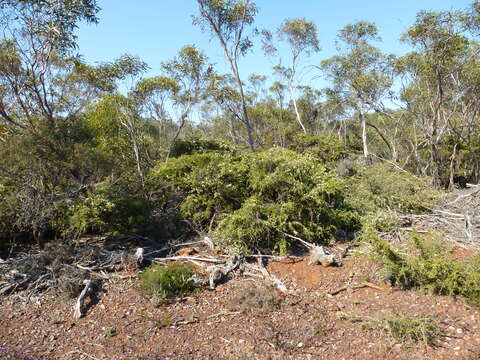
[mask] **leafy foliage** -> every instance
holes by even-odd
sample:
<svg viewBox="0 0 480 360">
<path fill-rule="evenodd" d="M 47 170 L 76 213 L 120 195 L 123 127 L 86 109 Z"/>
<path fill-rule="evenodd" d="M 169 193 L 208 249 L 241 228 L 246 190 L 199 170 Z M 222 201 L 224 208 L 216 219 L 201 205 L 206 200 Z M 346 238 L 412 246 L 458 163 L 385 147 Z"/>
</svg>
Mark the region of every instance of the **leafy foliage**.
<svg viewBox="0 0 480 360">
<path fill-rule="evenodd" d="M 275 249 L 285 252 L 288 244 L 283 232 L 299 236 L 314 242 L 324 243 L 334 238 L 335 231 L 341 229 L 349 233 L 358 227 L 357 217 L 345 201 L 345 183 L 332 172 L 325 169 L 322 162 L 310 155 L 301 155 L 295 152 L 281 148 L 273 148 L 265 152 L 232 154 L 207 153 L 183 156 L 156 167 L 153 173 L 154 183 L 171 185 L 173 190 L 181 196 L 180 210 L 183 216 L 202 229 L 214 228 L 217 242 L 235 252 L 249 252 L 258 249 Z"/>
<path fill-rule="evenodd" d="M 379 163 L 372 166 L 366 167 L 357 174 L 349 179 L 350 186 L 349 199 L 353 207 L 357 209 L 364 219 L 364 223 L 375 223 L 379 231 L 389 231 L 397 222 L 396 218 L 399 214 L 414 213 L 422 213 L 433 207 L 436 200 L 440 197 L 440 193 L 434 189 L 427 179 L 417 177 L 412 174 L 400 171 L 388 165 Z"/>
<path fill-rule="evenodd" d="M 182 139 L 175 141 L 172 147 L 171 152 L 171 157 L 178 157 L 184 155 L 189 155 L 210 152 L 215 151 L 222 152 L 229 151 L 233 151 L 233 148 L 229 144 L 217 141 L 197 138 L 186 140 Z"/>
<path fill-rule="evenodd" d="M 480 304 L 480 259 L 478 255 L 468 262 L 449 258 L 447 249 L 434 238 L 430 237 L 425 237 L 415 234 L 411 237 L 411 247 L 409 253 L 404 253 L 399 250 L 395 249 L 372 233 L 363 234 L 373 246 L 375 256 L 383 262 L 386 276 L 393 283 L 405 288 L 422 288 L 433 294 L 455 296 L 461 296 L 476 304 Z"/>
<path fill-rule="evenodd" d="M 336 136 L 329 136 L 322 134 L 314 135 L 304 134 L 300 134 L 295 139 L 291 146 L 292 149 L 303 154 L 311 154 L 325 163 L 325 164 L 332 165 L 347 156 L 348 150 L 344 143 Z"/>
<path fill-rule="evenodd" d="M 62 212 L 63 217 L 59 219 L 57 225 L 61 234 L 66 238 L 75 239 L 83 235 L 92 235 L 96 234 L 103 235 L 118 235 L 126 233 L 138 233 L 145 229 L 149 223 L 152 204 L 140 196 L 136 194 L 130 183 L 120 181 L 116 183 L 105 182 L 96 185 L 96 189 L 78 197 L 73 203 L 66 204 Z"/>
</svg>

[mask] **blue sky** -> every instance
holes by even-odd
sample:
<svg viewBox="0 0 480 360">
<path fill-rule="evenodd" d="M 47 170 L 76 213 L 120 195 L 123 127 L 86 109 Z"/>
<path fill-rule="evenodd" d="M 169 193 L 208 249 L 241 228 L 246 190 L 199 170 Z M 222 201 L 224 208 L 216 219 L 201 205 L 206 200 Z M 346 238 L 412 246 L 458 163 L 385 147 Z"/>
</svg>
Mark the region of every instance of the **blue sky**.
<svg viewBox="0 0 480 360">
<path fill-rule="evenodd" d="M 197 13 L 196 0 L 97 0 L 102 9 L 99 15 L 100 21 L 98 25 L 81 25 L 78 31 L 79 51 L 89 63 L 110 61 L 126 53 L 139 56 L 148 63 L 151 69 L 148 75 L 158 74 L 160 63 L 173 57 L 182 46 L 189 44 L 195 44 L 209 56 L 211 62 L 216 63 L 220 71 L 227 71 L 220 48 L 215 40 L 192 25 L 192 15 Z M 416 13 L 420 10 L 444 10 L 464 8 L 471 4 L 470 0 L 404 0 L 398 1 L 374 0 L 259 0 L 256 2 L 260 10 L 254 26 L 259 28 L 275 29 L 286 18 L 304 17 L 315 22 L 318 28 L 322 51 L 310 59 L 305 64 L 318 64 L 321 59 L 327 58 L 335 54 L 335 40 L 338 30 L 347 24 L 360 20 L 376 22 L 383 40 L 379 46 L 383 51 L 400 54 L 409 49 L 399 43 L 398 38 L 415 20 Z M 272 61 L 264 57 L 260 49 L 256 48 L 241 61 L 241 73 L 245 79 L 252 72 L 267 75 L 271 73 Z M 307 73 L 305 77 L 313 77 L 319 74 Z"/>
</svg>

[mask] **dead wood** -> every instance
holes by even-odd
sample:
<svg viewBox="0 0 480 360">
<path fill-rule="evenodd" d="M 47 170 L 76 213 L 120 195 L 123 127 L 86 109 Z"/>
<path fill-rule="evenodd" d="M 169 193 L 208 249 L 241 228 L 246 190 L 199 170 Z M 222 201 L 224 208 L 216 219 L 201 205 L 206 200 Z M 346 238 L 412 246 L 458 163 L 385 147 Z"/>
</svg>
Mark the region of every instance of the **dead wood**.
<svg viewBox="0 0 480 360">
<path fill-rule="evenodd" d="M 317 246 L 311 250 L 308 262 L 309 265 L 315 265 L 320 264 L 325 267 L 331 266 L 334 265 L 339 265 L 340 262 L 336 259 L 335 255 L 329 254 L 323 247 Z"/>
<path fill-rule="evenodd" d="M 229 267 L 225 268 L 218 266 L 211 266 L 206 270 L 209 274 L 209 286 L 212 290 L 225 278 L 232 272 L 239 268 L 244 259 L 238 258 L 234 258 L 231 263 Z"/>
<path fill-rule="evenodd" d="M 354 290 L 367 287 L 381 291 L 385 291 L 384 289 L 369 282 L 363 282 L 365 283 L 353 285 L 351 284 L 344 286 L 341 287 L 329 293 L 327 295 L 334 296 L 344 291 L 351 291 L 353 292 Z"/>
<path fill-rule="evenodd" d="M 281 292 L 285 293 L 289 292 L 288 288 L 284 285 L 282 281 L 272 274 L 267 270 L 263 263 L 263 259 L 262 258 L 258 258 L 258 268 L 264 277 L 266 279 L 272 282 L 273 285 L 278 288 Z"/>
<path fill-rule="evenodd" d="M 90 280 L 84 280 L 83 283 L 85 286 L 78 298 L 74 309 L 74 314 L 76 318 L 80 318 L 84 316 L 83 312 L 82 311 L 83 303 L 86 297 L 92 295 L 94 288 L 94 283 Z"/>
<path fill-rule="evenodd" d="M 300 238 L 289 234 L 284 232 L 281 233 L 285 234 L 283 235 L 291 239 L 296 240 L 309 249 L 312 249 L 316 247 L 317 246 L 304 240 Z"/>
<path fill-rule="evenodd" d="M 159 258 L 154 258 L 153 261 L 155 262 L 159 262 L 161 263 L 171 261 L 179 261 L 184 260 L 188 261 L 190 260 L 204 262 L 219 264 L 225 264 L 225 261 L 214 258 L 197 257 L 191 256 L 171 256 L 173 257 Z"/>
</svg>

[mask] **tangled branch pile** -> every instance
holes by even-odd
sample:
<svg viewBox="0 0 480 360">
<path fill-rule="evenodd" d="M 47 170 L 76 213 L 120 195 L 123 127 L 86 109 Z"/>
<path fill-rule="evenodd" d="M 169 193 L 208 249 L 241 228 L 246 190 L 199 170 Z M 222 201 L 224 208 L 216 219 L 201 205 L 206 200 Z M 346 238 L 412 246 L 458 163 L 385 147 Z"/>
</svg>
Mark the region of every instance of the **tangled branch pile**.
<svg viewBox="0 0 480 360">
<path fill-rule="evenodd" d="M 122 271 L 130 260 L 131 254 L 124 251 L 111 251 L 95 248 L 75 248 L 60 244 L 50 244 L 43 250 L 32 251 L 24 253 L 0 263 L 0 295 L 21 292 L 28 298 L 51 289 L 56 289 L 72 298 L 78 296 L 83 286 L 83 279 L 101 280 L 108 277 L 107 272 Z"/>
</svg>

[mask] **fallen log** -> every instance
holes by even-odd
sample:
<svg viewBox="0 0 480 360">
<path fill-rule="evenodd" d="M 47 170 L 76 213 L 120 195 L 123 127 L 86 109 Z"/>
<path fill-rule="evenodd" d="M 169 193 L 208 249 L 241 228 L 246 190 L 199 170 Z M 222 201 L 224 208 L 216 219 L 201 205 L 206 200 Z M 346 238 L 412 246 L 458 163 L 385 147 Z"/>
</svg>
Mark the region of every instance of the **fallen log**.
<svg viewBox="0 0 480 360">
<path fill-rule="evenodd" d="M 74 309 L 75 315 L 76 318 L 80 318 L 84 316 L 83 311 L 82 313 L 82 308 L 84 300 L 87 296 L 91 296 L 91 294 L 93 291 L 94 284 L 92 280 L 84 280 L 83 283 L 85 286 L 78 298 Z"/>
</svg>

